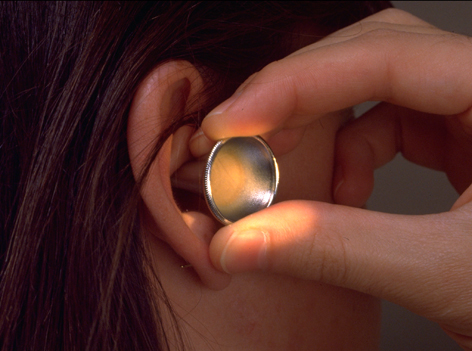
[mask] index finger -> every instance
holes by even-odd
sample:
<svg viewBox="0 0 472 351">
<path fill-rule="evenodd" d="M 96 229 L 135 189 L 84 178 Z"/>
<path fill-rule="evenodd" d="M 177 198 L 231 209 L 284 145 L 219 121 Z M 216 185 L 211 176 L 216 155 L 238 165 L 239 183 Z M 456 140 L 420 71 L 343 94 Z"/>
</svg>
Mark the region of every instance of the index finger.
<svg viewBox="0 0 472 351">
<path fill-rule="evenodd" d="M 472 105 L 471 70 L 466 69 L 472 56 L 472 45 L 469 38 L 435 29 L 428 33 L 423 30 L 417 33 L 407 32 L 390 26 L 366 32 L 345 41 L 315 48 L 270 64 L 253 76 L 243 89 L 217 108 L 205 118 L 202 127 L 206 135 L 213 139 L 217 139 L 240 135 L 254 135 L 267 133 L 285 127 L 290 128 L 305 124 L 323 114 L 352 106 L 365 101 L 384 101 L 423 112 L 447 115 L 459 114 L 467 110 Z"/>
</svg>

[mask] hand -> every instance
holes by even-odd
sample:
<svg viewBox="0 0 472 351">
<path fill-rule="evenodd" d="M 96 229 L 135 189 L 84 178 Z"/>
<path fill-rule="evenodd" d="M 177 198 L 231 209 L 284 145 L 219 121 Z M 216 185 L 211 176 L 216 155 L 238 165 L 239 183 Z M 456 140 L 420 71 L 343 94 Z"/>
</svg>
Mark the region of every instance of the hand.
<svg viewBox="0 0 472 351">
<path fill-rule="evenodd" d="M 472 112 L 472 41 L 466 37 L 442 31 L 402 11 L 387 10 L 359 22 L 268 66 L 248 79 L 232 97 L 214 110 L 205 120 L 202 129 L 212 139 L 241 135 L 258 135 L 270 136 L 302 128 L 321 115 L 366 101 L 375 100 L 384 102 L 340 132 L 337 143 L 334 189 L 336 202 L 349 205 L 362 205 L 370 194 L 374 169 L 387 162 L 399 151 L 416 163 L 446 172 L 452 183 L 462 194 L 451 211 L 437 215 L 405 216 L 377 213 L 351 207 L 304 201 L 291 201 L 278 204 L 222 229 L 215 235 L 210 248 L 213 262 L 216 267 L 231 273 L 253 270 L 265 270 L 329 283 L 363 292 L 395 302 L 438 323 L 464 348 L 472 350 L 472 188 Z"/>
</svg>

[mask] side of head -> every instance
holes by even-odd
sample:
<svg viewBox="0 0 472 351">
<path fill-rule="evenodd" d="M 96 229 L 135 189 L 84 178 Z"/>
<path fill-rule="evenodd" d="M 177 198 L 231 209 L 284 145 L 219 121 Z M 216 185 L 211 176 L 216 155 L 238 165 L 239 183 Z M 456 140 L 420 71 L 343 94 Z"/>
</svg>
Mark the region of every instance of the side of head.
<svg viewBox="0 0 472 351">
<path fill-rule="evenodd" d="M 146 225 L 169 244 L 184 260 L 193 264 L 203 283 L 216 288 L 224 286 L 227 277 L 215 272 L 205 257 L 206 235 L 213 224 L 196 212 L 184 213 L 175 201 L 169 176 L 189 157 L 185 151 L 190 133 L 208 111 L 231 94 L 243 80 L 266 64 L 292 51 L 288 44 L 298 23 L 308 24 L 320 29 L 323 35 L 349 24 L 384 6 L 345 3 L 334 8 L 328 4 L 301 4 L 233 2 L 169 2 L 107 2 L 13 3 L 5 2 L 0 5 L 0 108 L 2 120 L 0 147 L 0 189 L 2 230 L 0 240 L 0 344 L 2 349 L 129 349 L 152 350 L 169 348 L 161 317 L 168 307 L 164 292 L 151 276 L 142 233 Z M 311 5 L 313 13 L 305 11 Z"/>
</svg>

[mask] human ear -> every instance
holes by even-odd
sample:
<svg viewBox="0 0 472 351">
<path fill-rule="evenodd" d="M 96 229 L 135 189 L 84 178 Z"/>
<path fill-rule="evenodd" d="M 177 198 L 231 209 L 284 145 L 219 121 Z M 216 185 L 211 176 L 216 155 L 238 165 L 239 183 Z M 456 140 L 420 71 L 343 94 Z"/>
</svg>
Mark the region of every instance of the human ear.
<svg viewBox="0 0 472 351">
<path fill-rule="evenodd" d="M 179 129 L 167 139 L 152 162 L 140 189 L 140 194 L 143 201 L 143 207 L 140 211 L 145 234 L 155 235 L 170 246 L 177 255 L 190 264 L 206 286 L 213 289 L 221 289 L 229 285 L 230 277 L 216 270 L 210 260 L 208 250 L 210 240 L 217 228 L 213 219 L 206 215 L 196 211 L 182 212 L 174 198 L 171 182 L 171 175 L 189 160 L 188 142 L 194 130 L 187 125 Z M 161 134 L 173 121 L 189 112 L 189 108 L 195 107 L 203 87 L 203 81 L 198 70 L 187 61 L 171 61 L 157 67 L 140 84 L 131 105 L 128 122 L 127 137 L 129 155 L 134 178 L 139 180 Z"/>
</svg>

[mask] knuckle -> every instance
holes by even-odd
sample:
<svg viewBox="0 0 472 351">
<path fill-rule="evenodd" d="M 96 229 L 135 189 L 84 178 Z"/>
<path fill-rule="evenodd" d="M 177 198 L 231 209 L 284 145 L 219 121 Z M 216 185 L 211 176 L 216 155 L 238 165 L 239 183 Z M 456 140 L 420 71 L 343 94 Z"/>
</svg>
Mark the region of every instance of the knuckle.
<svg viewBox="0 0 472 351">
<path fill-rule="evenodd" d="M 419 18 L 406 11 L 400 9 L 394 8 L 390 8 L 383 10 L 376 14 L 370 17 L 380 22 L 387 23 L 395 25 L 407 25 L 419 26 L 423 27 L 436 28 L 435 27 Z"/>
<path fill-rule="evenodd" d="M 385 21 L 392 22 L 404 23 L 406 21 L 404 20 L 422 22 L 424 22 L 419 19 L 413 15 L 408 12 L 405 11 L 397 8 L 390 8 L 382 10 L 378 13 L 379 17 L 379 19 L 381 19 Z"/>
</svg>

